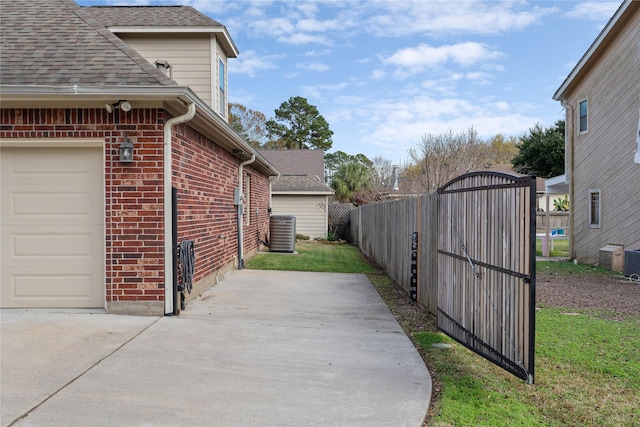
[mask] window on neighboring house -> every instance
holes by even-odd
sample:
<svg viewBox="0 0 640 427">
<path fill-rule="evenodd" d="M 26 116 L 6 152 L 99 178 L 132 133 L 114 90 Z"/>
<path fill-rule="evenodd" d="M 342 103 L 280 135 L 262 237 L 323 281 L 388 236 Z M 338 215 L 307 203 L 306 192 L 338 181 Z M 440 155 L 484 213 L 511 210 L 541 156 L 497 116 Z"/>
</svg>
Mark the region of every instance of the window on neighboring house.
<svg viewBox="0 0 640 427">
<path fill-rule="evenodd" d="M 579 133 L 586 133 L 588 130 L 588 100 L 584 100 L 579 102 Z"/>
<path fill-rule="evenodd" d="M 601 224 L 601 197 L 600 190 L 589 190 L 589 201 L 590 205 L 589 214 L 589 224 L 590 228 L 600 228 Z"/>
<path fill-rule="evenodd" d="M 250 186 L 251 184 L 250 175 L 246 173 L 244 180 L 244 207 L 245 205 L 244 213 L 245 217 L 244 220 L 246 225 L 250 225 L 250 212 L 251 214 L 250 205 L 250 198 L 251 190 Z"/>
<path fill-rule="evenodd" d="M 225 69 L 225 64 L 221 58 L 219 61 L 219 71 L 218 75 L 219 79 L 219 89 L 218 93 L 219 99 L 219 112 L 222 117 L 226 117 L 226 92 Z"/>
</svg>

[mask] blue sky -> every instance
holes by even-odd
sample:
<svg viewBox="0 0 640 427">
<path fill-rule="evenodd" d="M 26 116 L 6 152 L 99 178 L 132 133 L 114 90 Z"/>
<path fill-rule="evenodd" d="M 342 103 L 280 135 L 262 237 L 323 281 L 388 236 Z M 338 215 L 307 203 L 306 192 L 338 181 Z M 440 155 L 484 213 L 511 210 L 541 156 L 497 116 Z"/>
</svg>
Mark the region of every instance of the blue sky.
<svg viewBox="0 0 640 427">
<path fill-rule="evenodd" d="M 538 123 L 548 127 L 564 117 L 563 108 L 551 97 L 619 6 L 621 1 L 480 1 L 464 0 L 442 1 L 377 1 L 337 0 L 329 1 L 163 0 L 131 0 L 125 4 L 179 4 L 190 5 L 226 26 L 241 54 L 229 62 L 229 99 L 271 117 L 282 102 L 293 96 L 301 96 L 317 107 L 334 132 L 332 152 L 340 150 L 350 154 L 362 153 L 371 159 L 381 156 L 395 163 L 406 163 L 408 149 L 418 144 L 425 134 L 467 130 L 472 125 L 484 139 L 500 133 L 506 136 L 519 136 Z M 80 4 L 124 4 L 120 1 L 79 1 Z"/>
</svg>

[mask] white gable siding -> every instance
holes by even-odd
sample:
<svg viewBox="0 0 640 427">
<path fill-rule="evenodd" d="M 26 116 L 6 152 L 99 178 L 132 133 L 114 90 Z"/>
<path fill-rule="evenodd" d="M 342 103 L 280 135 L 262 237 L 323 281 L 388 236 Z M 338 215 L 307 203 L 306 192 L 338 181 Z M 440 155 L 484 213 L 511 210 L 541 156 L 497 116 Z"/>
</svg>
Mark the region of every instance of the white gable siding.
<svg viewBox="0 0 640 427">
<path fill-rule="evenodd" d="M 573 214 L 574 256 L 581 261 L 598 262 L 599 248 L 613 242 L 621 243 L 629 248 L 640 249 L 640 165 L 634 163 L 638 117 L 638 105 L 640 94 L 640 14 L 636 13 L 620 35 L 608 48 L 600 60 L 572 92 L 568 100 L 573 109 L 573 116 L 567 131 L 574 134 L 573 169 Z M 601 228 L 589 228 L 589 189 L 601 189 Z M 582 135 L 578 133 L 577 108 L 580 99 L 589 99 L 588 132 Z"/>
<path fill-rule="evenodd" d="M 327 196 L 286 195 L 274 194 L 272 197 L 272 213 L 275 215 L 292 215 L 296 217 L 296 234 L 300 234 L 308 236 L 312 239 L 317 238 L 325 238 L 327 235 Z"/>
</svg>

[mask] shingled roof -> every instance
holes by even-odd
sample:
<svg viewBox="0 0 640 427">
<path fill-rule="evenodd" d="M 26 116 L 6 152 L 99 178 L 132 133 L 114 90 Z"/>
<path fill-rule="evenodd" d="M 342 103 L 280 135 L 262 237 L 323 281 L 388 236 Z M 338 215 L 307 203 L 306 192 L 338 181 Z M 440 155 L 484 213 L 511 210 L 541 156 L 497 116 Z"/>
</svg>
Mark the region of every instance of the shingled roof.
<svg viewBox="0 0 640 427">
<path fill-rule="evenodd" d="M 0 37 L 0 84 L 26 86 L 93 85 L 177 86 L 177 83 L 158 70 L 138 53 L 127 45 L 72 0 L 0 0 L 1 18 Z"/>
<path fill-rule="evenodd" d="M 88 13 L 102 24 L 108 27 L 180 27 L 223 27 L 223 25 L 201 13 L 189 6 L 91 6 L 84 8 Z"/>
<path fill-rule="evenodd" d="M 276 167 L 283 175 L 306 175 L 314 178 L 317 176 L 324 181 L 324 151 L 320 150 L 300 149 L 302 150 L 289 149 L 285 150 L 263 149 L 256 150 Z"/>
<path fill-rule="evenodd" d="M 324 183 L 324 151 L 304 149 L 300 150 L 288 150 L 258 149 L 257 152 L 265 158 L 281 172 L 281 176 L 272 182 L 272 190 L 275 192 L 307 192 L 327 194 L 334 194 L 333 190 Z"/>
</svg>

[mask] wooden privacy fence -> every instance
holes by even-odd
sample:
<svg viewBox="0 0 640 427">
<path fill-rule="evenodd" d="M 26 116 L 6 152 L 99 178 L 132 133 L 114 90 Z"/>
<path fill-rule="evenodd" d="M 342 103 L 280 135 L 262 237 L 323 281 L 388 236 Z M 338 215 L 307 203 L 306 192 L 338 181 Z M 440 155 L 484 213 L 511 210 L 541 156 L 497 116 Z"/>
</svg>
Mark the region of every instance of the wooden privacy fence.
<svg viewBox="0 0 640 427">
<path fill-rule="evenodd" d="M 381 267 L 391 278 L 408 292 L 411 286 L 411 234 L 418 231 L 418 291 L 417 300 L 433 314 L 437 314 L 437 271 L 435 267 L 437 256 L 437 193 L 393 201 L 365 205 L 351 211 L 351 234 L 353 242 L 360 248 L 365 255 Z"/>
<path fill-rule="evenodd" d="M 439 189 L 437 193 L 395 201 L 362 206 L 351 212 L 351 232 L 353 241 L 395 281 L 409 293 L 411 289 L 412 258 L 412 234 L 418 236 L 417 301 L 438 317 L 438 327 L 457 341 L 506 370 L 530 383 L 534 381 L 535 290 L 535 178 L 488 172 L 475 172 L 458 177 Z"/>
</svg>

